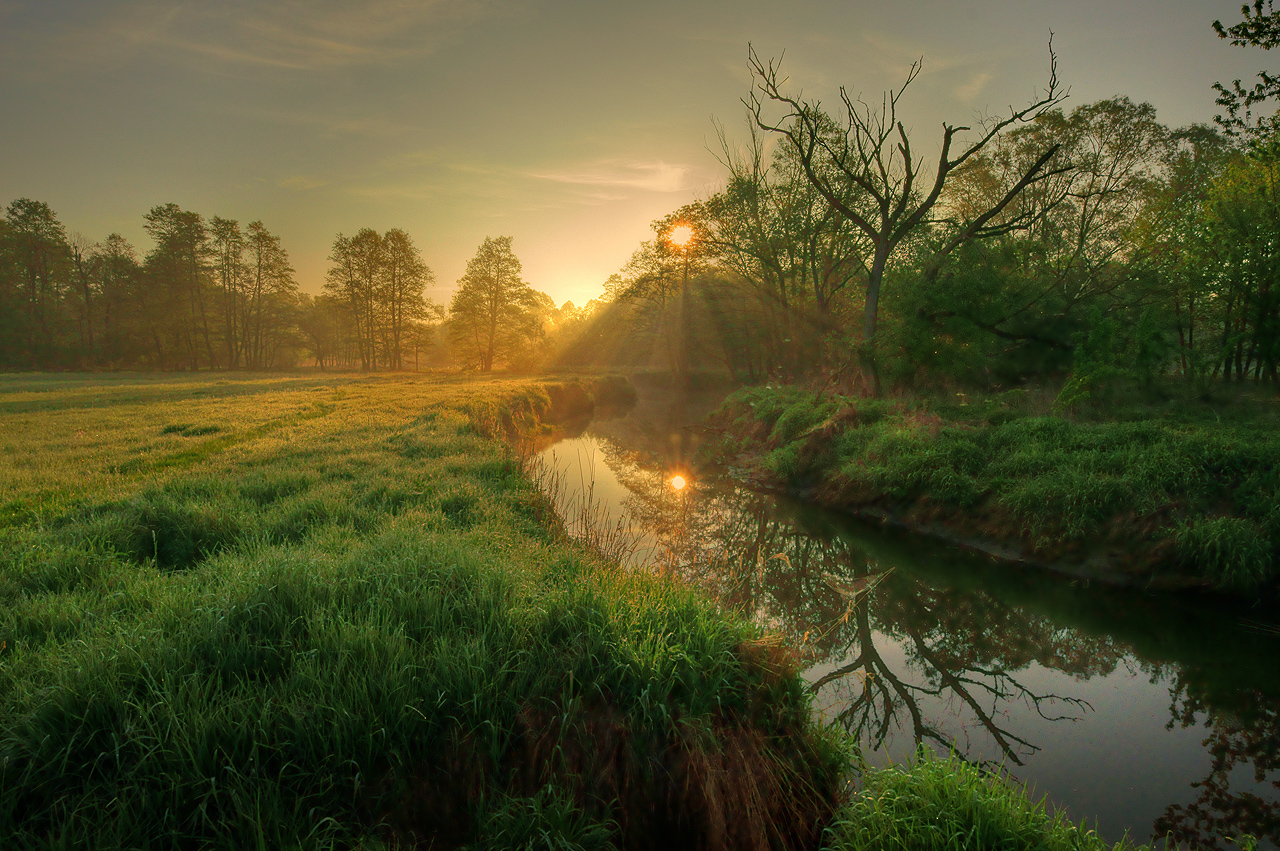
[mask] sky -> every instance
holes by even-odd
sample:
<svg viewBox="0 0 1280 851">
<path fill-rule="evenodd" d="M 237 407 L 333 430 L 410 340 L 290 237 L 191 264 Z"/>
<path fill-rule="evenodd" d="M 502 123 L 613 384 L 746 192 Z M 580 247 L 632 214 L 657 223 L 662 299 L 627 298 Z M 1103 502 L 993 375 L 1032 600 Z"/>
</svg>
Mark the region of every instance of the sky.
<svg viewBox="0 0 1280 851">
<path fill-rule="evenodd" d="M 528 283 L 559 301 L 587 302 L 651 232 L 649 222 L 717 190 L 723 179 L 717 125 L 733 145 L 747 136 L 741 99 L 749 92 L 748 44 L 763 58 L 781 57 L 791 90 L 834 105 L 840 85 L 871 100 L 901 83 L 913 61 L 923 58 L 923 71 L 901 102 L 914 148 L 936 155 L 943 120 L 958 125 L 1028 103 L 1047 82 L 1050 31 L 1068 109 L 1115 95 L 1152 103 L 1169 126 L 1211 121 L 1217 111 L 1211 86 L 1277 66 L 1263 50 L 1233 48 L 1212 33 L 1212 20 L 1239 21 L 1238 0 L 433 0 L 0 0 L 0 206 L 22 196 L 49 203 L 69 230 L 95 240 L 117 231 L 147 252 L 142 213 L 168 201 L 206 215 L 261 222 L 283 239 L 305 292 L 320 292 L 334 236 L 363 228 L 407 230 L 438 279 L 428 296 L 444 304 L 484 237 L 510 235 Z"/>
</svg>

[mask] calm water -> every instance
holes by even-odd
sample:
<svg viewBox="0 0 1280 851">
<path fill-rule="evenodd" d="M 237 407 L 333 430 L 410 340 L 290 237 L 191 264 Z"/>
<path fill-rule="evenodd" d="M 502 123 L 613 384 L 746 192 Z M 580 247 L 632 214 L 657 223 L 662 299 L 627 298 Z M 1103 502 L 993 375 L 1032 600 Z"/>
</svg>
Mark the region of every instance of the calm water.
<svg viewBox="0 0 1280 851">
<path fill-rule="evenodd" d="M 607 511 L 609 527 L 625 522 L 634 566 L 679 574 L 801 646 L 817 709 L 825 720 L 856 734 L 872 763 L 905 760 L 921 745 L 941 751 L 954 748 L 971 760 L 999 767 L 1075 817 L 1095 820 L 1104 838 L 1150 841 L 1171 831 L 1185 847 L 1232 847 L 1222 839 L 1250 832 L 1275 849 L 1280 839 L 1280 619 L 1270 608 L 1202 603 L 1183 597 L 1106 589 L 991 563 L 958 550 L 753 492 L 725 478 L 694 478 L 686 465 L 700 438 L 687 426 L 717 400 L 705 399 L 678 406 L 643 398 L 628 416 L 592 423 L 583 434 L 556 442 L 541 455 L 561 479 L 560 508 L 572 523 L 583 514 L 582 494 L 590 493 L 598 525 Z M 682 491 L 671 487 L 677 473 L 690 480 Z"/>
</svg>

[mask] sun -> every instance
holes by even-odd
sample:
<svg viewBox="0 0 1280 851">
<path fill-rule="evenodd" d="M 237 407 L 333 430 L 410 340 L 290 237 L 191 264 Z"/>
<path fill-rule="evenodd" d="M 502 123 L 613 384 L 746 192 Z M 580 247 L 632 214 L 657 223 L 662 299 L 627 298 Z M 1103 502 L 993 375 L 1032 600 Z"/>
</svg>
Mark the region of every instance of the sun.
<svg viewBox="0 0 1280 851">
<path fill-rule="evenodd" d="M 678 491 L 682 490 L 686 485 L 687 483 L 684 477 L 680 475 L 675 475 L 670 481 L 671 486 Z"/>
<path fill-rule="evenodd" d="M 668 236 L 669 241 L 675 246 L 679 248 L 683 248 L 689 244 L 693 236 L 693 228 L 685 223 L 672 228 Z"/>
</svg>

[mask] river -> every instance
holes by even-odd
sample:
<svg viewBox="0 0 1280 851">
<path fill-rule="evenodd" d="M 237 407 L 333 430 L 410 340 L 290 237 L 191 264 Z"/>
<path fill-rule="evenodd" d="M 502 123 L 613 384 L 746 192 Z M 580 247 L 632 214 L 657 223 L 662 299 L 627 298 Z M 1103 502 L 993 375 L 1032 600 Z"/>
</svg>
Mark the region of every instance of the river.
<svg viewBox="0 0 1280 851">
<path fill-rule="evenodd" d="M 797 646 L 819 717 L 856 735 L 870 764 L 907 761 L 921 746 L 948 751 L 1003 772 L 1076 818 L 1095 824 L 1102 838 L 1158 842 L 1172 834 L 1180 847 L 1234 847 L 1224 839 L 1252 833 L 1265 849 L 1280 847 L 1280 616 L 1260 606 L 1104 587 L 999 563 L 944 544 L 752 491 L 723 475 L 694 474 L 689 464 L 701 437 L 693 424 L 720 399 L 708 394 L 676 406 L 644 391 L 638 405 L 624 416 L 598 420 L 542 450 L 540 456 L 560 510 L 570 527 L 587 527 L 633 567 L 679 575 Z"/>
</svg>

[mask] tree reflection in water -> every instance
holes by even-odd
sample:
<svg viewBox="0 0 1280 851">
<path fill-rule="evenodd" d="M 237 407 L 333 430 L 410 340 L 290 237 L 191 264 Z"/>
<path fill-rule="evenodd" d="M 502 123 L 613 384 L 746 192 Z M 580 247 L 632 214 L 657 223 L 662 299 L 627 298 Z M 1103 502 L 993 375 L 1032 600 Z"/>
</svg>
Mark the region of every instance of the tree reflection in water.
<svg viewBox="0 0 1280 851">
<path fill-rule="evenodd" d="M 1214 847 L 1219 837 L 1235 837 L 1248 834 L 1280 845 L 1280 752 L 1280 714 L 1275 693 L 1265 694 L 1258 688 L 1210 695 L 1212 686 L 1200 678 L 1183 671 L 1176 676 L 1171 691 L 1171 726 L 1194 727 L 1202 717 L 1209 735 L 1203 741 L 1212 759 L 1210 776 L 1191 785 L 1198 791 L 1195 800 L 1187 805 L 1170 805 L 1155 825 L 1157 835 L 1170 834 L 1175 840 L 1194 847 Z M 1233 773 L 1237 782 L 1251 776 L 1255 785 L 1272 793 L 1266 798 L 1255 789 L 1231 789 Z"/>
<path fill-rule="evenodd" d="M 1087 680 L 1122 670 L 1172 682 L 1171 727 L 1204 724 L 1212 766 L 1208 778 L 1193 784 L 1195 800 L 1169 806 L 1154 826 L 1153 840 L 1169 836 L 1184 847 L 1213 847 L 1248 832 L 1274 848 L 1280 838 L 1280 717 L 1280 636 L 1272 626 L 1262 636 L 1239 629 L 1238 618 L 1195 601 L 1102 591 L 1043 576 L 1016 577 L 965 564 L 950 555 L 920 558 L 920 550 L 879 534 L 855 533 L 844 527 L 816 529 L 778 509 L 779 501 L 728 482 L 691 480 L 679 493 L 669 486 L 674 470 L 686 471 L 691 438 L 667 421 L 649 430 L 631 420 L 611 423 L 599 447 L 605 462 L 629 492 L 626 509 L 651 546 L 641 559 L 699 585 L 724 604 L 789 638 L 810 671 L 819 704 L 833 708 L 830 717 L 875 752 L 898 734 L 927 745 L 1021 767 L 1040 749 L 1026 723 L 1032 717 L 1050 722 L 1084 718 L 1092 708 L 1085 699 L 1045 689 L 1036 666 Z M 840 590 L 890 568 L 897 568 L 874 591 L 851 602 Z"/>
<path fill-rule="evenodd" d="M 840 695 L 836 721 L 875 751 L 896 728 L 909 730 L 917 746 L 929 742 L 946 751 L 958 743 L 921 709 L 921 699 L 960 700 L 997 747 L 1003 760 L 1019 766 L 1038 747 L 1010 727 L 1006 703 L 1020 700 L 1048 721 L 1075 719 L 1090 708 L 1087 702 L 1065 695 L 1040 692 L 1022 683 L 1016 673 L 1032 662 L 1082 677 L 1114 670 L 1123 653 L 1110 642 L 1055 627 L 1050 621 L 981 593 L 942 590 L 904 573 L 890 575 L 878 590 L 861 596 L 852 605 L 838 588 L 886 568 L 844 537 L 816 537 L 774 514 L 774 499 L 737 487 L 692 482 L 679 494 L 669 493 L 663 482 L 634 467 L 624 482 L 635 496 L 629 506 L 633 518 L 658 542 L 657 551 L 665 569 L 700 585 L 723 603 L 784 634 L 801 647 L 808 667 L 831 666 L 813 684 L 815 691 Z M 906 664 L 892 662 L 880 648 L 886 640 L 903 650 Z"/>
</svg>

